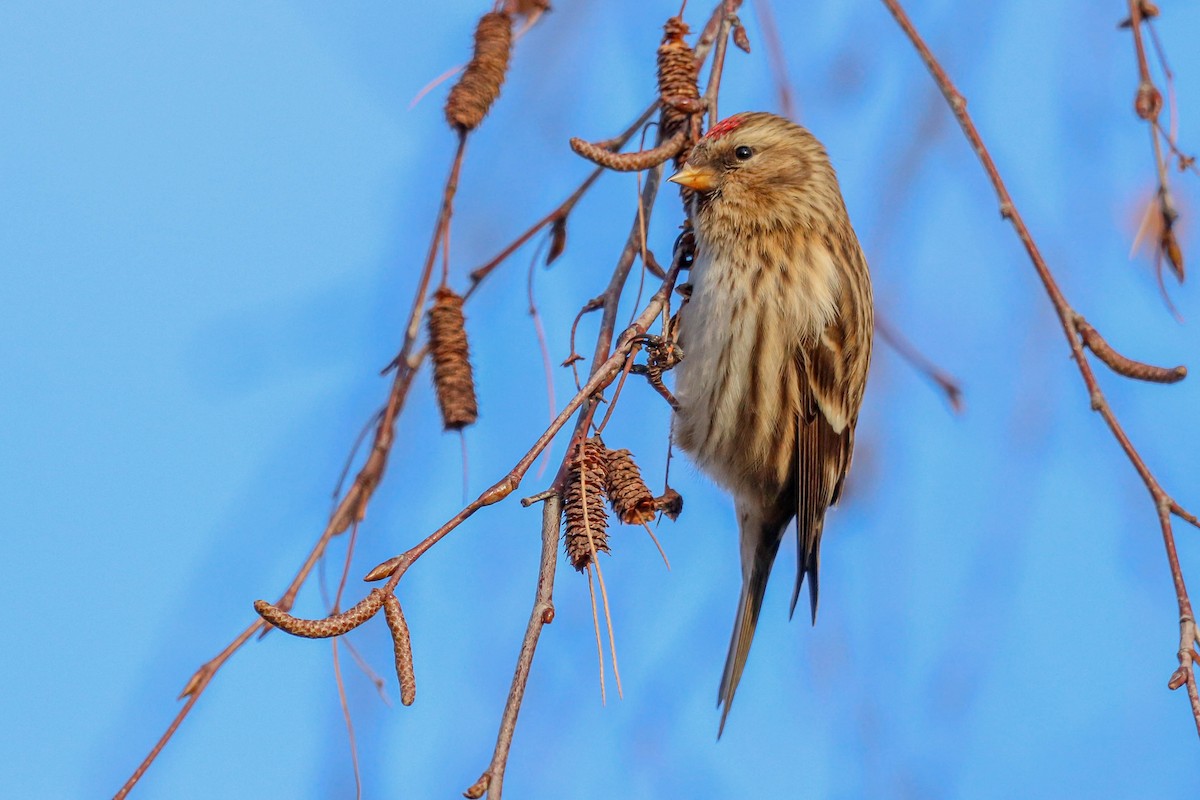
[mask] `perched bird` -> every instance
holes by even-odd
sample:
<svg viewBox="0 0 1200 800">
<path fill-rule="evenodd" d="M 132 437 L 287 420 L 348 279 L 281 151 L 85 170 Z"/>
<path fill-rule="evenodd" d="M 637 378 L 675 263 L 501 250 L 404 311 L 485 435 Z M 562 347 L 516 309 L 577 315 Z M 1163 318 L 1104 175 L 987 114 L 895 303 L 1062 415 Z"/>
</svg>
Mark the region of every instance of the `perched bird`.
<svg viewBox="0 0 1200 800">
<path fill-rule="evenodd" d="M 732 638 L 719 691 L 722 732 L 751 645 L 770 571 L 788 524 L 797 519 L 798 571 L 791 603 L 792 613 L 806 576 L 814 624 L 817 609 L 819 548 L 826 508 L 837 500 L 851 460 L 855 429 L 869 367 L 873 327 L 872 291 L 866 261 L 849 219 L 837 180 L 822 144 L 806 129 L 772 113 L 739 113 L 718 123 L 695 145 L 682 169 L 669 179 L 695 191 L 693 217 L 697 251 L 691 271 L 691 297 L 680 313 L 678 343 L 684 357 L 675 370 L 675 441 L 706 472 L 734 495 L 739 526 L 743 582 Z"/>
</svg>

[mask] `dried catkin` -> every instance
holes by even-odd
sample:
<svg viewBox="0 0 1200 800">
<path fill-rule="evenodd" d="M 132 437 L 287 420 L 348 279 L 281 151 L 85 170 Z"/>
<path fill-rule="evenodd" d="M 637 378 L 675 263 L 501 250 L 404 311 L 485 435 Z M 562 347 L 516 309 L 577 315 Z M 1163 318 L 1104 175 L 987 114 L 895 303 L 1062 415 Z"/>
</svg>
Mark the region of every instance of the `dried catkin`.
<svg viewBox="0 0 1200 800">
<path fill-rule="evenodd" d="M 428 321 L 429 339 L 434 368 L 433 372 L 436 391 L 445 429 L 459 429 L 476 422 L 478 410 L 463 312 L 463 298 L 447 287 L 436 290 Z"/>
<path fill-rule="evenodd" d="M 679 109 L 694 104 L 699 108 L 700 93 L 697 85 L 698 69 L 694 52 L 684 39 L 690 29 L 681 17 L 671 17 L 664 26 L 664 37 L 657 51 L 658 83 L 660 96 L 664 101 L 661 106 L 662 141 L 668 140 L 691 125 L 692 115 Z M 688 154 L 689 148 L 683 148 L 676 158 L 676 165 L 681 167 Z"/>
<path fill-rule="evenodd" d="M 593 437 L 581 443 L 568 469 L 564 491 L 565 548 L 572 565 L 579 571 L 585 570 L 592 562 L 592 552 L 609 552 L 607 541 L 607 514 L 604 504 L 607 467 L 606 449 L 599 437 Z"/>
<path fill-rule="evenodd" d="M 501 12 L 491 12 L 481 17 L 475 30 L 474 54 L 458 81 L 451 90 L 445 106 L 445 115 L 450 125 L 461 132 L 469 132 L 479 125 L 498 96 L 507 72 L 512 44 L 512 22 L 508 14 Z"/>
<path fill-rule="evenodd" d="M 677 491 L 667 486 L 663 495 L 655 499 L 657 508 L 671 520 L 676 520 L 681 513 L 683 508 L 683 498 Z"/>
<path fill-rule="evenodd" d="M 622 523 L 635 525 L 651 521 L 657 516 L 656 500 L 642 478 L 639 469 L 633 459 L 632 454 L 628 449 L 607 451 L 607 483 L 606 488 L 609 501 L 614 512 Z"/>
</svg>

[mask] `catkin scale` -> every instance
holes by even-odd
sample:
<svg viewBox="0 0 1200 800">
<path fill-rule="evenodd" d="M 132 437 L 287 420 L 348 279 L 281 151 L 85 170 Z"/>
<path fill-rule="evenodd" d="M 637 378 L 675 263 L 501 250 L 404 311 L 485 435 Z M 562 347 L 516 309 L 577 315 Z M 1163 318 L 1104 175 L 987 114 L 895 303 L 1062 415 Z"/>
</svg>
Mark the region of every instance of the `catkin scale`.
<svg viewBox="0 0 1200 800">
<path fill-rule="evenodd" d="M 477 421 L 478 411 L 463 312 L 463 298 L 447 287 L 442 287 L 436 291 L 428 319 L 428 332 L 433 364 L 434 382 L 445 430 L 461 429 Z"/>
<path fill-rule="evenodd" d="M 512 21 L 507 13 L 491 12 L 481 17 L 475 29 L 474 55 L 458 81 L 450 91 L 445 107 L 446 120 L 452 127 L 463 133 L 473 130 L 479 125 L 498 96 L 507 72 L 512 46 Z"/>
</svg>

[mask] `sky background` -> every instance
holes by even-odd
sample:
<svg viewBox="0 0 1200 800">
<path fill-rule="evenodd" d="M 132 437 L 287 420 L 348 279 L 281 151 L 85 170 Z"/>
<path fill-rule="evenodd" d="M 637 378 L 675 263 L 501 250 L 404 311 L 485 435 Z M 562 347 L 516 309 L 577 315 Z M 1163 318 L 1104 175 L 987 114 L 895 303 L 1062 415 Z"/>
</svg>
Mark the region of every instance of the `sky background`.
<svg viewBox="0 0 1200 800">
<path fill-rule="evenodd" d="M 347 450 L 388 389 L 378 372 L 397 350 L 454 143 L 440 112 L 445 86 L 410 110 L 418 89 L 465 57 L 482 3 L 284 2 L 178 4 L 9 1 L 0 5 L 0 269 L 0 463 L 5 545 L 0 600 L 13 616 L 0 666 L 0 792 L 9 797 L 103 797 L 115 792 L 169 723 L 185 680 L 253 619 L 252 600 L 277 597 L 321 531 Z M 555 621 L 542 637 L 505 782 L 511 798 L 814 797 L 827 798 L 1184 797 L 1200 780 L 1197 736 L 1185 697 L 1166 691 L 1178 641 L 1175 601 L 1151 502 L 1089 403 L 1049 304 L 980 169 L 916 55 L 879 2 L 774 4 L 803 121 L 827 144 L 874 275 L 879 312 L 964 384 L 967 411 L 959 416 L 885 346 L 878 346 L 845 503 L 827 519 L 819 625 L 786 621 L 794 558 L 785 547 L 724 739 L 716 743 L 715 695 L 740 581 L 731 501 L 679 458 L 671 481 L 687 498 L 683 517 L 656 529 L 672 561 L 668 573 L 642 530 L 617 528 L 605 566 L 626 696 L 600 704 L 587 584 L 568 567 L 558 572 Z M 1139 207 L 1154 187 L 1147 129 L 1131 112 L 1137 75 L 1122 2 L 913 2 L 909 10 L 964 93 L 1017 203 L 1071 301 L 1124 353 L 1158 363 L 1200 366 L 1200 328 L 1171 319 L 1146 261 L 1128 258 Z M 512 501 L 483 510 L 411 569 L 398 590 L 414 635 L 418 704 L 396 705 L 390 641 L 380 620 L 350 635 L 387 684 L 392 707 L 343 659 L 367 797 L 454 797 L 486 767 L 534 589 L 541 515 Z M 457 203 L 452 254 L 454 284 L 568 194 L 589 169 L 566 148 L 569 136 L 610 137 L 653 97 L 654 47 L 677 2 L 560 3 L 519 45 L 500 103 L 470 144 Z M 355 784 L 327 644 L 274 634 L 229 661 L 133 796 L 149 798 L 352 798 Z M 503 475 L 545 426 L 548 401 L 524 292 L 532 245 L 498 273 L 468 306 L 482 413 L 466 437 L 473 494 Z M 392 463 L 361 530 L 352 577 L 417 541 L 462 507 L 460 438 L 441 433 L 427 373 L 420 374 L 400 424 Z M 604 286 L 633 215 L 634 176 L 602 179 L 572 217 L 567 254 L 535 279 L 556 362 L 577 309 Z M 1114 407 L 1163 485 L 1192 510 L 1200 509 L 1200 383 L 1156 387 L 1097 370 Z M 1164 0 L 1159 30 L 1177 75 L 1181 142 L 1200 150 L 1200 7 Z M 633 449 L 653 486 L 661 483 L 669 415 L 645 385 L 627 385 L 605 441 Z M 743 14 L 755 53 L 729 53 L 721 112 L 778 106 L 753 5 Z M 651 228 L 651 244 L 664 261 L 680 217 L 673 193 L 664 193 Z M 1197 179 L 1177 177 L 1187 258 L 1196 263 Z M 1200 587 L 1200 533 L 1178 528 L 1184 572 Z M 298 600 L 297 613 L 318 617 L 324 608 L 315 576 Z M 1200 317 L 1193 285 L 1170 290 L 1183 318 Z M 558 403 L 570 395 L 570 371 L 556 370 Z M 710 9 L 693 0 L 687 16 L 698 27 Z M 337 541 L 328 572 L 332 583 L 345 550 Z M 531 473 L 522 495 L 545 486 Z M 349 603 L 367 590 L 352 578 Z"/>
</svg>

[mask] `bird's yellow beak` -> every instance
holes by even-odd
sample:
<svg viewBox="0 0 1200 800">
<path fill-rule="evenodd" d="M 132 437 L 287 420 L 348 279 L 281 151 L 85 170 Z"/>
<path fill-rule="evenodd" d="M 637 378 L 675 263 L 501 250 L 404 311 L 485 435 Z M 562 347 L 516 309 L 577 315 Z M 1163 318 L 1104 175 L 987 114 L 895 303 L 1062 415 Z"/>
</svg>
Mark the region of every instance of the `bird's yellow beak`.
<svg viewBox="0 0 1200 800">
<path fill-rule="evenodd" d="M 717 175 L 715 171 L 709 168 L 702 167 L 698 168 L 690 165 L 686 165 L 668 179 L 688 188 L 698 191 L 710 191 L 716 187 Z"/>
</svg>

